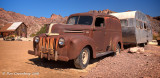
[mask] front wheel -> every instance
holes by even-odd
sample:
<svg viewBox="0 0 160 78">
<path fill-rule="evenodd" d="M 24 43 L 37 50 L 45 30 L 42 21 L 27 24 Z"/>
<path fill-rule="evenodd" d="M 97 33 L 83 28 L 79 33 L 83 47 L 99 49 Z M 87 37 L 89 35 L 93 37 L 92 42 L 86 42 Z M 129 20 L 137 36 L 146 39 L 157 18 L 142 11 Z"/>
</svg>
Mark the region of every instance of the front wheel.
<svg viewBox="0 0 160 78">
<path fill-rule="evenodd" d="M 74 64 L 76 68 L 82 69 L 86 68 L 89 62 L 90 58 L 90 50 L 87 48 L 83 48 L 82 51 L 81 51 L 79 56 L 74 60 Z"/>
</svg>

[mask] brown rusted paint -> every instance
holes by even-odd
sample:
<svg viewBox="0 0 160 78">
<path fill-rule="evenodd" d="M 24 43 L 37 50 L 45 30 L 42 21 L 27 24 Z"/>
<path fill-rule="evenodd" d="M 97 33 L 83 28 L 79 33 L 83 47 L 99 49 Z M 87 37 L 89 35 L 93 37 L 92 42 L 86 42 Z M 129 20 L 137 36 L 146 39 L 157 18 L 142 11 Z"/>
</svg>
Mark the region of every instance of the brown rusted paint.
<svg viewBox="0 0 160 78">
<path fill-rule="evenodd" d="M 79 55 L 81 51 L 84 47 L 88 46 L 92 49 L 92 53 L 90 54 L 94 54 L 90 57 L 96 58 L 96 54 L 99 53 L 107 51 L 115 51 L 118 43 L 121 43 L 121 48 L 123 51 L 122 34 L 120 20 L 115 17 L 110 15 L 94 13 L 77 13 L 79 14 L 74 14 L 69 17 L 76 16 L 91 16 L 93 17 L 93 21 L 91 25 L 71 25 L 59 24 L 55 24 L 52 26 L 51 33 L 57 33 L 60 35 L 50 35 L 42 34 L 37 37 L 40 37 L 40 40 L 38 44 L 33 41 L 34 44 L 35 45 L 38 45 L 38 55 L 39 56 L 53 60 L 57 60 L 66 61 L 74 59 L 76 59 Z M 95 22 L 97 17 L 105 18 L 104 19 L 104 26 L 102 27 L 97 27 L 95 26 Z M 64 46 L 60 46 L 58 43 L 60 38 L 64 38 L 65 40 L 65 44 Z M 42 51 L 42 45 L 45 49 L 45 51 L 43 54 Z M 37 47 L 35 46 L 34 47 L 34 49 L 37 49 Z"/>
<path fill-rule="evenodd" d="M 42 37 L 40 37 L 40 42 L 38 43 L 39 47 L 38 48 L 40 52 L 41 50 L 40 46 L 42 46 Z"/>
</svg>

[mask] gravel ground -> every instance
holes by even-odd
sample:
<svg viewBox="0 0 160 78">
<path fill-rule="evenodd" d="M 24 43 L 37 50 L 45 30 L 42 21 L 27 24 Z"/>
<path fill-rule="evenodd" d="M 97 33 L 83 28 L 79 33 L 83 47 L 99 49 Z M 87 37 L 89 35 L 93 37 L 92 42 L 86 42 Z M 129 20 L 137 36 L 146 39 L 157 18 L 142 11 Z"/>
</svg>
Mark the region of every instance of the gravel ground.
<svg viewBox="0 0 160 78">
<path fill-rule="evenodd" d="M 128 53 L 128 49 L 124 50 L 120 55 L 115 56 L 109 55 L 101 57 L 96 59 L 92 59 L 89 65 L 86 69 L 80 70 L 75 68 L 72 61 L 67 62 L 63 62 L 59 61 L 58 62 L 52 61 L 41 60 L 34 56 L 27 53 L 28 50 L 32 50 L 33 46 L 31 41 L 4 41 L 0 40 L 0 78 L 18 78 L 16 77 L 25 78 L 29 78 L 27 77 L 36 78 L 44 78 L 44 77 L 48 78 L 52 77 L 53 78 L 80 78 L 78 77 L 87 78 L 160 78 L 160 46 L 151 45 L 147 45 L 145 48 L 145 52 Z"/>
<path fill-rule="evenodd" d="M 109 56 L 106 56 L 104 59 L 100 60 L 96 66 L 97 67 L 92 68 L 86 76 L 84 76 L 82 77 L 89 78 L 160 78 L 160 46 L 147 45 L 146 47 L 145 45 L 145 52 L 128 53 L 128 49 L 127 49 L 120 53 L 122 54 L 113 57 Z"/>
</svg>

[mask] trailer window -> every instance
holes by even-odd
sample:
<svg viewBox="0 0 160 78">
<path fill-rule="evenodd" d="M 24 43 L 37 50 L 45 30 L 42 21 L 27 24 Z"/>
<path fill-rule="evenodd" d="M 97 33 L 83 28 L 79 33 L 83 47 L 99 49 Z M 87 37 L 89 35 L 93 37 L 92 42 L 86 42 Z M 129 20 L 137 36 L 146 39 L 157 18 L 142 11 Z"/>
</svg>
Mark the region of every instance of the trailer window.
<svg viewBox="0 0 160 78">
<path fill-rule="evenodd" d="M 101 27 L 102 23 L 104 27 L 104 18 L 102 18 L 98 17 L 97 19 L 96 17 L 95 26 L 97 27 Z"/>
<path fill-rule="evenodd" d="M 120 19 L 121 25 L 122 26 L 128 26 L 128 21 L 125 19 L 121 20 Z"/>
<path fill-rule="evenodd" d="M 140 25 L 138 20 L 136 20 L 136 27 L 139 28 L 140 28 Z"/>
<path fill-rule="evenodd" d="M 144 29 L 147 29 L 147 26 L 145 22 L 144 25 Z"/>
<path fill-rule="evenodd" d="M 139 22 L 140 28 L 143 29 L 143 24 L 140 20 Z"/>
</svg>

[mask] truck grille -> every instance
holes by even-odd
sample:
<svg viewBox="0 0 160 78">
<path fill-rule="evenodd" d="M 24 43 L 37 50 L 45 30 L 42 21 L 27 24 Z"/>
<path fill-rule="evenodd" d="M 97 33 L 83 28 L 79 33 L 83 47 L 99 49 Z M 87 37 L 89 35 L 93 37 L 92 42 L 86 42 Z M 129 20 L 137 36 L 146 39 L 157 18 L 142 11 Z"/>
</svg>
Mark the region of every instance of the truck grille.
<svg viewBox="0 0 160 78">
<path fill-rule="evenodd" d="M 40 37 L 40 40 L 38 46 L 39 52 L 46 53 L 48 53 L 50 50 L 50 54 L 54 54 L 52 53 L 57 49 L 58 43 L 58 39 L 56 39 L 52 37 Z"/>
</svg>

